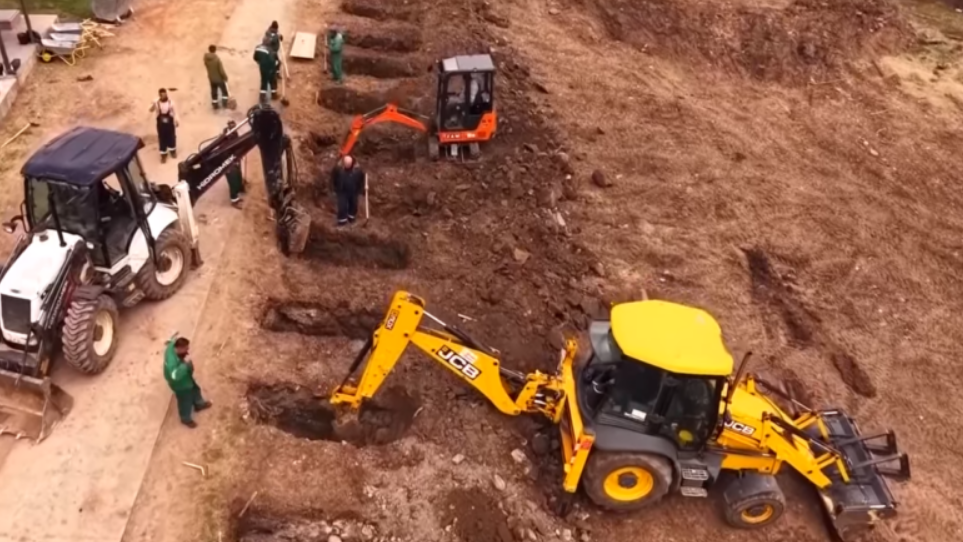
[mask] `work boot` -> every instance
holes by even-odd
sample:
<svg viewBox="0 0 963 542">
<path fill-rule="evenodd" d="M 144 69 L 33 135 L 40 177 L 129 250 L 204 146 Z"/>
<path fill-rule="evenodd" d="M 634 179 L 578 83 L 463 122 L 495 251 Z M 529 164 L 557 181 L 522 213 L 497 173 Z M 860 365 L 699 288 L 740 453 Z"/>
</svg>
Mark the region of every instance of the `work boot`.
<svg viewBox="0 0 963 542">
<path fill-rule="evenodd" d="M 161 164 L 166 163 L 167 159 L 167 154 L 161 154 Z"/>
<path fill-rule="evenodd" d="M 211 401 L 203 401 L 205 402 L 195 405 L 195 411 L 200 411 L 205 410 L 213 406 Z"/>
<path fill-rule="evenodd" d="M 188 421 L 185 422 L 183 421 L 181 423 L 187 427 L 192 429 L 197 427 L 197 423 L 192 420 Z"/>
<path fill-rule="evenodd" d="M 171 150 L 169 154 L 170 154 L 171 158 L 177 159 L 177 154 L 176 150 Z"/>
<path fill-rule="evenodd" d="M 231 205 L 235 208 L 240 210 L 244 208 L 243 207 L 242 200 L 238 199 L 238 200 L 231 201 Z"/>
<path fill-rule="evenodd" d="M 215 111 L 219 110 L 221 107 L 222 106 L 218 103 L 212 103 L 212 106 Z"/>
</svg>

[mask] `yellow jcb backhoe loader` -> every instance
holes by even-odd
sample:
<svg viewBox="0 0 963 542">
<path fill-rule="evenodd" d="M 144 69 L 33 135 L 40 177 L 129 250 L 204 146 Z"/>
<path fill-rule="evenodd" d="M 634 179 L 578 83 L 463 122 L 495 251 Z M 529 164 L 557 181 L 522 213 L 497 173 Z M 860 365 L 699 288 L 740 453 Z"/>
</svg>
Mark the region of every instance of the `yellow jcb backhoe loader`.
<svg viewBox="0 0 963 542">
<path fill-rule="evenodd" d="M 410 343 L 477 389 L 505 414 L 540 413 L 560 426 L 564 468 L 563 489 L 573 493 L 581 486 L 590 499 L 603 508 L 621 511 L 638 509 L 655 503 L 671 492 L 690 497 L 705 497 L 724 470 L 733 473 L 724 491 L 725 517 L 732 526 L 755 529 L 776 521 L 785 510 L 785 500 L 775 477 L 786 463 L 817 488 L 831 525 L 842 539 L 873 527 L 878 521 L 895 515 L 897 506 L 884 477 L 909 479 L 909 458 L 898 451 L 894 432 L 863 436 L 855 422 L 840 410 L 816 411 L 782 396 L 792 407 L 780 408 L 774 396 L 763 393 L 758 379 L 744 371 L 745 359 L 735 376 L 733 359 L 725 347 L 719 323 L 703 310 L 663 301 L 651 300 L 614 305 L 610 320 L 590 324 L 591 353 L 586 363 L 576 366 L 577 343 L 568 340 L 555 374 L 522 374 L 503 368 L 495 352 L 425 311 L 425 300 L 402 290 L 394 295 L 385 318 L 354 361 L 346 379 L 331 395 L 331 402 L 356 408 L 375 394 Z M 438 327 L 422 326 L 425 316 Z M 352 378 L 364 363 L 364 369 L 357 381 Z"/>
</svg>

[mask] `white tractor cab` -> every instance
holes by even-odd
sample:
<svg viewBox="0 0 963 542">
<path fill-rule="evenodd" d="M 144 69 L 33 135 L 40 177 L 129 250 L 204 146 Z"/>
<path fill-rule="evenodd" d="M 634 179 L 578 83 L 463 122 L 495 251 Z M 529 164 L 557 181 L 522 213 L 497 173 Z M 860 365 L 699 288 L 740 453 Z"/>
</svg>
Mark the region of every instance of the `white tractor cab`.
<svg viewBox="0 0 963 542">
<path fill-rule="evenodd" d="M 184 283 L 198 245 L 188 186 L 184 181 L 172 190 L 158 187 L 147 180 L 137 154 L 143 143 L 137 136 L 95 128 L 77 127 L 57 137 L 37 151 L 23 167 L 25 199 L 19 215 L 3 225 L 12 234 L 20 223 L 25 231 L 0 274 L 0 378 L 41 386 L 50 369 L 50 363 L 59 346 L 70 366 L 91 375 L 105 370 L 117 347 L 118 306 L 130 307 L 142 299 L 161 300 L 172 296 Z"/>
</svg>

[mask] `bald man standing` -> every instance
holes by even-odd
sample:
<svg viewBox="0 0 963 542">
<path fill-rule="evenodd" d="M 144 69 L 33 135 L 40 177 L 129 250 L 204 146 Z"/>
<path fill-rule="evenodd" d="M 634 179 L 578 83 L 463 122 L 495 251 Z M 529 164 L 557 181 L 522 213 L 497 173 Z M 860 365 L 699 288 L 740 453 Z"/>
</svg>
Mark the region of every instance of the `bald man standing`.
<svg viewBox="0 0 963 542">
<path fill-rule="evenodd" d="M 346 155 L 339 162 L 332 171 L 332 186 L 337 199 L 337 226 L 343 226 L 356 221 L 359 196 L 364 189 L 365 173 L 355 163 L 353 157 Z"/>
</svg>

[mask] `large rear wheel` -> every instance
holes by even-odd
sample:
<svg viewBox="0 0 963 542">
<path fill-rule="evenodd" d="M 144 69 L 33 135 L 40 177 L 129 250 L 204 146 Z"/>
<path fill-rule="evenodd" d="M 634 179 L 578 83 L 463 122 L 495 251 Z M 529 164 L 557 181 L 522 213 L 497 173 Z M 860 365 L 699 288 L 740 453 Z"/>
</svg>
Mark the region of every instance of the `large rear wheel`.
<svg viewBox="0 0 963 542">
<path fill-rule="evenodd" d="M 148 259 L 138 273 L 136 279 L 138 287 L 144 292 L 147 299 L 157 301 L 169 298 L 182 287 L 186 279 L 191 260 L 191 244 L 188 238 L 175 224 L 164 230 L 155 242 L 156 266 L 152 259 Z"/>
<path fill-rule="evenodd" d="M 603 452 L 593 452 L 589 459 L 583 479 L 584 488 L 587 494 L 598 506 L 615 511 L 629 511 L 647 507 L 661 500 L 670 489 L 673 478 L 673 470 L 669 461 L 661 456 L 641 453 L 635 454 L 610 454 Z"/>
<path fill-rule="evenodd" d="M 69 306 L 62 333 L 63 350 L 66 361 L 81 372 L 87 374 L 98 374 L 108 366 L 114 355 L 117 347 L 117 331 L 119 320 L 118 311 L 113 299 L 103 293 L 92 299 L 75 299 Z"/>
</svg>

